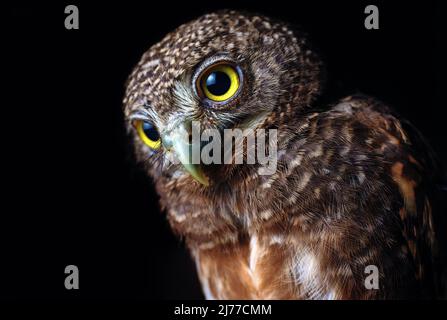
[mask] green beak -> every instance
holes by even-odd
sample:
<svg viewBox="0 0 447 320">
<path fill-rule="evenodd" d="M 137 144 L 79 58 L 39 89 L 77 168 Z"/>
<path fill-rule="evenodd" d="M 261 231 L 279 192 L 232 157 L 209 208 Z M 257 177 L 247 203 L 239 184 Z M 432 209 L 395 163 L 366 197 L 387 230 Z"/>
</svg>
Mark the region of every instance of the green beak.
<svg viewBox="0 0 447 320">
<path fill-rule="evenodd" d="M 189 135 L 183 124 L 173 130 L 168 134 L 162 135 L 162 139 L 164 147 L 168 150 L 172 150 L 176 155 L 178 159 L 182 164 L 188 173 L 197 181 L 205 186 L 209 186 L 209 182 L 208 178 L 204 173 L 200 164 L 192 164 L 192 144 L 189 143 Z"/>
</svg>

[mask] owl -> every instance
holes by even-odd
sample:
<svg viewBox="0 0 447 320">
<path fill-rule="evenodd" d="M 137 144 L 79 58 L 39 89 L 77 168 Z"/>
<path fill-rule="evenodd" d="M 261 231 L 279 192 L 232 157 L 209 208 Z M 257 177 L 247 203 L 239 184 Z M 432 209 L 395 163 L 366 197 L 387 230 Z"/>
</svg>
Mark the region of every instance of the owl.
<svg viewBox="0 0 447 320">
<path fill-rule="evenodd" d="M 218 11 L 182 25 L 144 53 L 127 81 L 124 102 L 126 124 L 136 159 L 153 180 L 163 209 L 174 232 L 183 239 L 195 263 L 204 294 L 209 299 L 378 299 L 439 298 L 446 294 L 446 236 L 445 176 L 439 163 L 419 132 L 382 102 L 366 95 L 354 94 L 331 102 L 325 94 L 325 64 L 309 42 L 307 36 L 288 24 L 264 16 L 234 11 Z M 189 156 L 192 149 L 204 150 L 206 143 L 192 139 L 194 122 L 203 130 L 223 131 L 230 129 L 276 131 L 276 169 L 269 174 L 261 174 L 261 164 L 257 162 L 229 163 L 194 163 Z M 249 149 L 232 148 L 230 157 L 247 156 Z"/>
</svg>

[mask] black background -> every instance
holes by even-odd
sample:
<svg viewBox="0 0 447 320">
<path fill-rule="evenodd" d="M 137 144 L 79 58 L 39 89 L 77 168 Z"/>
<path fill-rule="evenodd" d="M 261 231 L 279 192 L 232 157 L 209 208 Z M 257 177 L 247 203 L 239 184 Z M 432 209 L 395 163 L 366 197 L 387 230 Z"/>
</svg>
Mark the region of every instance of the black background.
<svg viewBox="0 0 447 320">
<path fill-rule="evenodd" d="M 329 90 L 337 95 L 352 92 L 361 92 L 373 95 L 390 104 L 423 132 L 445 163 L 447 156 L 444 140 L 444 123 L 441 96 L 438 46 L 441 38 L 439 28 L 440 10 L 431 2 L 386 1 L 305 1 L 199 2 L 185 1 L 178 3 L 155 1 L 92 4 L 85 1 L 56 4 L 30 4 L 20 3 L 3 5 L 1 15 L 6 33 L 1 49 L 7 54 L 2 95 L 2 180 L 0 224 L 0 298 L 44 298 L 67 299 L 75 298 L 128 299 L 202 298 L 193 263 L 179 240 L 172 235 L 163 214 L 159 211 L 151 182 L 133 163 L 124 132 L 121 108 L 125 79 L 144 51 L 177 26 L 207 12 L 223 8 L 233 8 L 259 12 L 297 24 L 310 34 L 312 41 L 322 53 L 329 69 Z M 80 12 L 80 30 L 64 30 L 64 7 L 69 4 L 76 4 Z M 376 4 L 380 11 L 380 30 L 365 30 L 364 25 L 364 9 L 367 4 Z M 64 267 L 71 263 L 80 268 L 80 290 L 66 290 L 64 286 Z"/>
</svg>

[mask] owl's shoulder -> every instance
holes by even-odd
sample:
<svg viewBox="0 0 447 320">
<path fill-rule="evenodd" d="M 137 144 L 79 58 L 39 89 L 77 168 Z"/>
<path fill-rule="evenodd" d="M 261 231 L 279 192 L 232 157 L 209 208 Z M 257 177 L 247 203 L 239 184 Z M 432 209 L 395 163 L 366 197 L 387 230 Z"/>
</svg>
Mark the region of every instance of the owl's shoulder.
<svg viewBox="0 0 447 320">
<path fill-rule="evenodd" d="M 316 126 L 323 133 L 332 129 L 331 147 L 344 148 L 348 147 L 351 152 L 362 153 L 369 158 L 374 157 L 379 161 L 381 166 L 391 165 L 391 169 L 395 167 L 404 167 L 416 177 L 434 183 L 445 183 L 445 173 L 439 160 L 428 142 L 418 129 L 402 117 L 386 104 L 376 98 L 364 95 L 353 95 L 342 99 L 334 105 L 327 111 L 320 114 L 317 121 L 321 124 Z"/>
<path fill-rule="evenodd" d="M 346 135 L 346 132 L 350 134 L 349 139 L 346 141 L 353 146 L 361 149 L 366 152 L 372 152 L 389 160 L 397 160 L 401 157 L 408 157 L 413 153 L 422 160 L 429 162 L 427 166 L 435 165 L 433 154 L 430 147 L 418 130 L 409 122 L 396 113 L 395 111 L 386 104 L 376 98 L 364 95 L 353 95 L 344 98 L 335 104 L 326 112 L 321 114 L 321 117 L 326 119 L 332 126 L 336 130 L 341 128 L 340 133 Z"/>
<path fill-rule="evenodd" d="M 342 99 L 332 107 L 323 117 L 329 119 L 329 122 L 333 122 L 334 126 L 339 122 L 339 127 L 348 127 L 352 135 L 351 143 L 363 148 L 367 151 L 382 155 L 384 159 L 392 161 L 399 161 L 402 157 L 411 158 L 409 162 L 416 166 L 428 169 L 432 172 L 441 170 L 439 161 L 428 142 L 415 126 L 395 112 L 391 107 L 376 98 L 364 95 L 353 95 Z"/>
<path fill-rule="evenodd" d="M 363 124 L 368 127 L 379 129 L 391 130 L 390 125 L 400 125 L 399 116 L 396 115 L 390 107 L 376 98 L 365 95 L 351 95 L 340 100 L 332 106 L 325 116 L 337 120 L 354 123 L 358 122 Z M 399 138 L 405 139 L 404 134 L 401 134 Z"/>
</svg>

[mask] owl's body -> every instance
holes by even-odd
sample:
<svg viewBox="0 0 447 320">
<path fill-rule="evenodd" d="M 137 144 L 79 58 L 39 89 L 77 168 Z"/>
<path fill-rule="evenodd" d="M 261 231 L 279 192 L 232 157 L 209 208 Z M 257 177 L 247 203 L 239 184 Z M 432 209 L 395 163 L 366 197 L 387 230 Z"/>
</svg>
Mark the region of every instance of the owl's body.
<svg viewBox="0 0 447 320">
<path fill-rule="evenodd" d="M 211 184 L 204 185 L 194 179 L 178 164 L 165 164 L 170 148 L 152 151 L 135 134 L 136 156 L 147 165 L 148 172 L 154 179 L 161 201 L 173 229 L 185 239 L 195 261 L 205 294 L 210 299 L 363 299 L 421 297 L 440 297 L 445 291 L 446 245 L 445 241 L 446 215 L 442 191 L 437 185 L 443 183 L 443 176 L 428 147 L 415 129 L 395 115 L 381 102 L 365 96 L 351 96 L 326 106 L 321 105 L 323 65 L 302 35 L 296 33 L 286 25 L 263 17 L 232 12 L 224 12 L 205 16 L 181 27 L 149 50 L 135 69 L 129 81 L 125 101 L 127 117 L 131 120 L 146 117 L 156 124 L 165 146 L 164 137 L 187 120 L 198 120 L 204 128 L 231 128 L 276 129 L 278 133 L 278 160 L 276 173 L 260 176 L 258 164 L 205 166 L 201 169 Z M 231 62 L 243 71 L 237 99 L 228 104 L 210 104 L 193 90 L 195 70 L 201 70 L 201 64 L 208 59 Z M 372 264 L 379 270 L 378 290 L 364 285 Z"/>
</svg>

